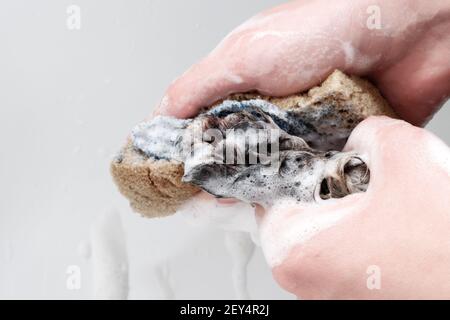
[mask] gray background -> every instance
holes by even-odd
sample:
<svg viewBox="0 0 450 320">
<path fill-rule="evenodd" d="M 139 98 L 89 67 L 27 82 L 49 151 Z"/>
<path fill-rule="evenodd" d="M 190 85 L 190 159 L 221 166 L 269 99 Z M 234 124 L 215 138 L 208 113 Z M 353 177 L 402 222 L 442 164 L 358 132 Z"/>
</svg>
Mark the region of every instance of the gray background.
<svg viewBox="0 0 450 320">
<path fill-rule="evenodd" d="M 178 216 L 157 220 L 146 220 L 131 212 L 126 201 L 118 193 L 109 176 L 108 167 L 111 155 L 119 148 L 132 126 L 147 116 L 158 102 L 169 83 L 191 65 L 205 55 L 233 28 L 255 13 L 283 1 L 212 1 L 204 0 L 176 1 L 139 0 L 133 1 L 34 1 L 13 0 L 0 2 L 0 120 L 0 138 L 2 150 L 0 160 L 0 298 L 90 298 L 92 289 L 90 262 L 78 254 L 77 247 L 89 238 L 89 227 L 100 214 L 113 210 L 120 212 L 125 230 L 130 262 L 130 298 L 157 298 L 162 296 L 153 272 L 162 265 L 170 267 L 177 298 L 233 298 L 230 282 L 230 263 L 224 248 L 222 231 L 188 226 Z M 291 298 L 274 284 L 259 249 L 250 264 L 249 280 L 251 298 Z M 450 143 L 449 112 L 448 103 L 427 127 L 445 141 Z M 66 27 L 66 9 L 71 3 L 81 7 L 82 30 L 72 31 Z M 78 290 L 67 290 L 66 285 L 66 270 L 68 265 L 79 265 L 82 271 L 82 287 Z"/>
</svg>

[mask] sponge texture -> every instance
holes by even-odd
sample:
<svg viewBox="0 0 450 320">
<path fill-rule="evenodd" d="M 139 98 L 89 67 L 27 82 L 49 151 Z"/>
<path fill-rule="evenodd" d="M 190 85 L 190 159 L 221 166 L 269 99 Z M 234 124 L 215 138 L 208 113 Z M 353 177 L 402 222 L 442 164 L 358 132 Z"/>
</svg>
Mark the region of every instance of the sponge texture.
<svg viewBox="0 0 450 320">
<path fill-rule="evenodd" d="M 336 70 L 319 86 L 312 88 L 307 92 L 284 97 L 270 97 L 261 95 L 257 93 L 242 93 L 230 95 L 227 99 L 240 101 L 255 99 L 263 99 L 277 106 L 282 109 L 293 110 L 301 114 L 303 119 L 310 122 L 320 134 L 337 136 L 339 138 L 346 139 L 351 131 L 359 122 L 372 115 L 386 115 L 392 117 L 397 117 L 393 111 L 374 86 L 367 81 L 354 76 L 350 77 Z M 133 147 L 129 140 L 111 163 L 111 174 L 121 193 L 128 199 L 133 210 L 147 217 L 160 217 L 173 214 L 181 204 L 198 192 L 199 188 L 181 181 L 184 171 L 182 163 L 173 160 L 153 159 Z M 330 110 L 333 112 L 323 112 L 323 110 Z M 213 107 L 221 103 L 219 100 Z M 320 112 L 320 116 L 317 116 L 316 112 Z"/>
</svg>

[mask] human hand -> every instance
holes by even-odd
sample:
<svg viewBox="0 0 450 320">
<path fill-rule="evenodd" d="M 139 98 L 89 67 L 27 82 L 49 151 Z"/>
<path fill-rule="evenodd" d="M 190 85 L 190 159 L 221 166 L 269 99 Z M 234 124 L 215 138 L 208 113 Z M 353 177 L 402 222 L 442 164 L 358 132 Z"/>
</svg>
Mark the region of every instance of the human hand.
<svg viewBox="0 0 450 320">
<path fill-rule="evenodd" d="M 398 121 L 374 118 L 361 122 L 346 147 L 365 154 L 372 174 L 368 192 L 317 205 L 275 206 L 265 213 L 259 212 L 265 254 L 272 264 L 274 276 L 282 287 L 303 298 L 414 298 L 449 297 L 450 287 L 447 274 L 450 266 L 449 216 L 449 149 L 427 132 Z M 169 87 L 156 113 L 181 117 L 195 116 L 201 108 L 233 93 L 256 90 L 263 94 L 281 96 L 306 90 L 321 82 L 336 68 L 348 73 L 367 77 L 374 82 L 400 117 L 416 125 L 423 125 L 439 108 L 450 92 L 450 63 L 450 36 L 447 31 L 450 27 L 450 4 L 423 0 L 337 2 L 319 1 L 294 1 L 259 14 L 232 32 L 207 57 L 187 71 Z M 381 290 L 368 290 L 366 270 L 371 266 L 378 267 L 381 274 Z M 381 29 L 367 28 L 368 9 L 372 4 L 380 7 Z M 273 220 L 277 212 L 283 219 Z M 317 216 L 324 221 L 315 221 Z"/>
<path fill-rule="evenodd" d="M 200 109 L 232 93 L 256 90 L 266 95 L 281 96 L 306 90 L 321 82 L 336 68 L 348 73 L 368 77 L 376 84 L 400 117 L 416 125 L 424 124 L 448 97 L 450 90 L 450 65 L 448 61 L 450 54 L 450 3 L 437 0 L 408 0 L 392 1 L 388 0 L 336 1 L 319 0 L 315 1 L 293 1 L 258 14 L 233 31 L 204 59 L 189 69 L 169 87 L 156 113 L 184 118 L 196 115 Z M 379 10 L 379 25 L 373 24 L 371 10 Z"/>
<path fill-rule="evenodd" d="M 386 117 L 371 117 L 358 125 L 349 138 L 345 151 L 355 151 L 363 157 L 371 171 L 371 178 L 368 190 L 364 193 L 353 194 L 338 200 L 325 200 L 320 203 L 302 205 L 290 203 L 281 203 L 264 212 L 260 209 L 258 213 L 262 248 L 271 267 L 275 278 L 282 287 L 300 297 L 309 299 L 328 298 L 343 299 L 450 298 L 450 197 L 450 150 L 445 144 L 426 130 L 412 126 L 403 121 L 390 119 Z M 375 288 L 370 289 L 371 277 L 375 277 Z M 377 288 L 377 280 L 381 286 Z"/>
</svg>

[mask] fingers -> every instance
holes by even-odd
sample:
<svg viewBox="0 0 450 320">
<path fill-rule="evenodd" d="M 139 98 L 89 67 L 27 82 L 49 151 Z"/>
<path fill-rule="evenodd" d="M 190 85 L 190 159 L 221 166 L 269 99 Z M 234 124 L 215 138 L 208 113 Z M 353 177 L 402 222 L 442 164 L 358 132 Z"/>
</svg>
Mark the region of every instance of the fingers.
<svg viewBox="0 0 450 320">
<path fill-rule="evenodd" d="M 387 69 L 375 74 L 375 79 L 380 90 L 401 118 L 415 125 L 425 125 L 450 96 L 450 65 L 447 60 L 450 55 L 450 37 L 442 35 L 444 29 L 448 30 L 450 23 L 442 25 L 438 25 L 433 28 L 423 40 L 418 42 L 408 50 L 408 55 Z"/>
<path fill-rule="evenodd" d="M 254 17 L 237 28 L 226 37 L 211 54 L 187 71 L 171 84 L 155 113 L 185 118 L 196 115 L 202 108 L 207 107 L 232 93 L 256 90 L 265 95 L 282 96 L 304 91 L 321 82 L 335 69 L 362 76 L 368 76 L 374 80 L 400 117 L 416 125 L 423 125 L 448 97 L 450 90 L 450 68 L 447 62 L 450 51 L 450 37 L 446 36 L 448 27 L 445 17 L 412 21 L 408 16 L 400 17 L 395 13 L 404 9 L 402 3 L 386 7 L 385 12 L 388 23 L 384 32 L 368 31 L 365 24 L 367 6 L 363 4 L 358 5 L 350 2 L 331 4 L 325 1 L 306 2 L 296 1 L 272 9 Z M 429 15 L 423 15 L 432 17 L 436 10 L 432 8 L 425 8 Z M 406 29 L 406 25 L 416 32 L 403 33 L 397 31 Z M 351 15 L 352 20 L 341 19 L 343 13 Z M 310 12 L 322 12 L 319 16 Z"/>
<path fill-rule="evenodd" d="M 276 262 L 272 264 L 274 277 L 285 289 L 304 298 L 362 296 L 376 298 L 376 292 L 366 290 L 364 277 L 367 267 L 374 264 L 380 267 L 385 275 L 391 274 L 393 281 L 389 286 L 387 276 L 383 279 L 385 288 L 395 289 L 406 268 L 416 272 L 416 257 L 429 257 L 430 248 L 439 244 L 434 235 L 448 233 L 440 226 L 449 224 L 448 209 L 450 205 L 448 196 L 450 185 L 450 150 L 444 143 L 424 129 L 413 126 L 403 121 L 380 117 L 371 117 L 361 123 L 353 132 L 346 146 L 346 151 L 352 150 L 365 155 L 371 170 L 371 179 L 367 193 L 354 194 L 332 202 L 324 202 L 315 206 L 306 207 L 293 204 L 288 208 L 275 207 L 265 214 L 262 224 L 261 242 L 268 258 Z M 355 284 L 363 291 L 355 291 L 345 286 L 350 283 Z M 307 237 L 299 238 L 299 233 L 305 235 L 306 230 L 315 230 Z M 394 294 L 388 290 L 377 293 Z M 278 251 L 274 250 L 275 244 L 279 246 Z"/>
<path fill-rule="evenodd" d="M 281 35 L 277 32 L 248 31 L 235 34 L 228 37 L 206 58 L 188 70 L 171 84 L 155 113 L 183 118 L 195 116 L 202 108 L 211 106 L 215 102 L 233 93 L 242 92 L 257 91 L 262 94 L 272 96 L 284 96 L 294 93 L 303 91 L 323 81 L 335 68 L 333 58 L 340 55 L 339 43 L 327 42 L 323 39 L 316 42 L 310 37 L 300 42 L 288 35 Z M 312 61 L 306 58 L 311 54 L 323 55 L 329 53 L 326 58 Z"/>
<path fill-rule="evenodd" d="M 189 69 L 171 84 L 157 109 L 154 114 L 173 116 L 181 118 L 185 118 L 195 116 L 201 108 L 208 106 L 223 97 L 233 92 L 247 91 L 246 86 L 242 79 L 225 65 L 218 60 L 215 55 L 211 55 Z"/>
<path fill-rule="evenodd" d="M 294 201 L 281 201 L 264 212 L 257 210 L 261 242 L 266 259 L 273 269 L 282 264 L 291 254 L 293 248 L 303 247 L 319 234 L 338 226 L 349 218 L 357 215 L 362 212 L 366 212 L 373 202 L 378 202 L 381 194 L 386 194 L 386 190 L 394 195 L 396 186 L 392 182 L 396 175 L 406 175 L 398 169 L 400 160 L 403 150 L 399 150 L 398 141 L 391 146 L 398 136 L 409 136 L 409 141 L 413 140 L 417 133 L 414 127 L 404 121 L 392 119 L 387 117 L 370 117 L 355 128 L 344 150 L 357 152 L 368 165 L 371 171 L 371 177 L 368 190 L 364 193 L 355 193 L 340 199 L 323 200 L 313 203 L 298 203 Z"/>
<path fill-rule="evenodd" d="M 236 29 L 223 40 L 213 52 L 200 62 L 192 67 L 170 85 L 155 114 L 169 115 L 183 118 L 196 115 L 201 108 L 208 106 L 232 93 L 239 92 L 257 91 L 265 95 L 282 96 L 306 90 L 324 80 L 335 68 L 346 71 L 347 47 L 340 37 L 345 38 L 341 33 L 344 28 L 318 28 L 334 17 L 338 18 L 339 13 L 329 7 L 314 8 L 320 4 L 311 3 L 308 8 L 292 4 L 281 6 L 251 19 Z M 309 10 L 325 10 L 324 15 L 304 15 Z M 339 19 L 339 24 L 346 24 Z"/>
<path fill-rule="evenodd" d="M 406 177 L 412 177 L 412 173 L 425 173 L 429 175 L 430 170 L 440 170 L 430 164 L 436 164 L 444 168 L 449 151 L 447 146 L 431 133 L 424 129 L 412 125 L 405 121 L 377 116 L 379 117 L 370 117 L 359 124 L 353 131 L 350 136 L 343 151 L 354 151 L 361 155 L 371 171 L 371 180 L 369 185 L 369 189 L 375 186 L 382 188 L 387 179 L 398 179 L 404 181 Z M 426 167 L 428 170 L 421 170 Z"/>
<path fill-rule="evenodd" d="M 372 116 L 361 122 L 352 132 L 343 150 L 344 152 L 353 151 L 361 155 L 371 170 L 379 169 L 378 163 L 377 159 L 382 155 L 395 139 L 395 135 L 399 133 L 399 130 L 406 130 L 414 128 L 409 124 L 402 120 L 393 119 L 385 116 Z"/>
</svg>

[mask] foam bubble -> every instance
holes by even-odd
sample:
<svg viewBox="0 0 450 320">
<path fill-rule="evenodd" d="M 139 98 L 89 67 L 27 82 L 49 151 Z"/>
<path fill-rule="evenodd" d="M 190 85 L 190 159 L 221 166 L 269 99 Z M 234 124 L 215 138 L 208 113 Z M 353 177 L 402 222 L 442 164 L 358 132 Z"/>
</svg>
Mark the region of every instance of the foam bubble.
<svg viewBox="0 0 450 320">
<path fill-rule="evenodd" d="M 293 248 L 304 243 L 312 238 L 322 231 L 334 226 L 349 214 L 349 211 L 337 210 L 330 212 L 319 214 L 313 208 L 319 205 L 314 203 L 304 204 L 300 204 L 295 202 L 290 199 L 283 199 L 277 201 L 273 207 L 267 211 L 261 221 L 259 228 L 259 232 L 261 244 L 266 259 L 269 265 L 273 268 L 279 265 L 286 259 Z"/>
</svg>

